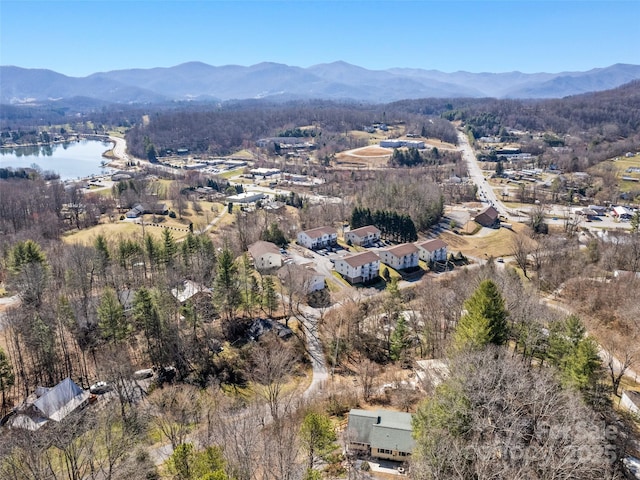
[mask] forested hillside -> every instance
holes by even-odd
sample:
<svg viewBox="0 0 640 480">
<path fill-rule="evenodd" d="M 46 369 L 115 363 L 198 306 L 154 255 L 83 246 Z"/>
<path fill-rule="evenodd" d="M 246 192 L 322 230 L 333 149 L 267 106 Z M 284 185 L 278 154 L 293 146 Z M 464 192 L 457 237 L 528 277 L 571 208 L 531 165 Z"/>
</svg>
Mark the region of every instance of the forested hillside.
<svg viewBox="0 0 640 480">
<path fill-rule="evenodd" d="M 187 148 L 193 153 L 228 154 L 254 144 L 259 138 L 279 136 L 284 131 L 304 126 L 312 127 L 317 131 L 315 140 L 318 150 L 328 149 L 332 152 L 364 145 L 364 143 L 351 143 L 343 135 L 352 130 L 362 130 L 373 123 L 403 124 L 410 130 L 454 143 L 456 139 L 455 130 L 447 123 L 436 117 L 431 119 L 398 111 L 388 110 L 383 106 L 337 103 L 317 101 L 313 102 L 295 102 L 283 105 L 257 102 L 244 102 L 223 105 L 219 108 L 197 111 L 158 112 L 150 116 L 147 123 L 137 125 L 127 133 L 128 148 L 137 156 L 145 158 L 150 143 L 160 155 L 169 150 Z"/>
</svg>

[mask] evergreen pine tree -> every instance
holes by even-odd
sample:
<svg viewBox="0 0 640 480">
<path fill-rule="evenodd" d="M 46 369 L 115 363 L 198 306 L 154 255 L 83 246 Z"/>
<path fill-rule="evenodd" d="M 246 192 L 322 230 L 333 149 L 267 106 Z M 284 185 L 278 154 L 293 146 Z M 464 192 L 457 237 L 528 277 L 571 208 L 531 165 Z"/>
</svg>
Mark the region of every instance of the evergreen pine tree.
<svg viewBox="0 0 640 480">
<path fill-rule="evenodd" d="M 493 281 L 487 279 L 482 281 L 471 297 L 466 300 L 464 304 L 465 312 L 462 316 L 455 331 L 454 340 L 456 346 L 461 349 L 466 348 L 480 349 L 490 343 L 501 345 L 507 341 L 508 335 L 507 312 L 505 308 L 505 302 L 496 285 Z"/>
<path fill-rule="evenodd" d="M 395 328 L 391 336 L 390 355 L 391 359 L 395 361 L 400 360 L 403 356 L 404 352 L 408 345 L 408 334 L 406 320 L 404 315 L 399 314 Z"/>
</svg>

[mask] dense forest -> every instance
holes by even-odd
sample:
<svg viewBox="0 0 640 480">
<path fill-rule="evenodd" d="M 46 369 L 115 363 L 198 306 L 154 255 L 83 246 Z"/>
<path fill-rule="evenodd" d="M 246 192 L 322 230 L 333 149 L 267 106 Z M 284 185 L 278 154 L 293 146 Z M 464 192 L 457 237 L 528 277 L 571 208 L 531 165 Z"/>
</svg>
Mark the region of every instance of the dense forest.
<svg viewBox="0 0 640 480">
<path fill-rule="evenodd" d="M 159 112 L 149 116 L 149 122 L 143 125 L 137 125 L 127 133 L 128 148 L 137 156 L 146 158 L 148 145 L 152 144 L 161 156 L 168 150 L 186 148 L 195 153 L 207 153 L 217 155 L 228 154 L 242 148 L 251 147 L 260 137 L 293 136 L 289 133 L 300 127 L 313 127 L 315 145 L 321 152 L 328 148 L 331 153 L 356 146 L 345 143 L 344 134 L 353 130 L 361 130 L 375 123 L 403 123 L 408 129 L 424 136 L 431 136 L 455 143 L 456 135 L 450 123 L 438 118 L 427 118 L 388 110 L 380 105 L 344 104 L 317 101 L 304 103 L 266 104 L 242 103 L 222 106 L 217 109 L 193 112 Z"/>
</svg>

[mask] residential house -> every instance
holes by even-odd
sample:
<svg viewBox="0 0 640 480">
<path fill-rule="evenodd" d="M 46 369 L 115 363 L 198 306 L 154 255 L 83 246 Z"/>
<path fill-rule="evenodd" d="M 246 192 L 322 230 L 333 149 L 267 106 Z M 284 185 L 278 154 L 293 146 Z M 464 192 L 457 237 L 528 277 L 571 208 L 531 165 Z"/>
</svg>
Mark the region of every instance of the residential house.
<svg viewBox="0 0 640 480">
<path fill-rule="evenodd" d="M 347 430 L 348 452 L 381 459 L 397 461 L 407 461 L 415 445 L 415 441 L 412 436 L 412 415 L 408 413 L 390 411 L 386 410 L 369 411 L 357 409 L 352 409 L 349 414 Z"/>
<path fill-rule="evenodd" d="M 270 269 L 282 267 L 282 255 L 279 248 L 273 243 L 265 241 L 257 241 L 248 247 L 249 253 L 253 260 L 255 268 L 260 271 L 268 270 Z"/>
<path fill-rule="evenodd" d="M 418 253 L 418 249 L 413 243 L 404 243 L 379 252 L 381 260 L 383 263 L 397 270 L 401 270 L 419 266 L 418 265 L 419 258 Z"/>
<path fill-rule="evenodd" d="M 349 231 L 345 233 L 345 240 L 350 243 L 354 245 L 364 246 L 365 247 L 374 244 L 380 240 L 381 232 L 377 227 L 370 225 L 369 226 L 365 226 Z"/>
<path fill-rule="evenodd" d="M 153 204 L 145 205 L 137 204 L 130 210 L 124 215 L 128 218 L 137 218 L 143 214 L 166 215 L 170 212 L 166 204 L 162 203 L 155 203 Z"/>
<path fill-rule="evenodd" d="M 299 244 L 309 249 L 316 250 L 337 244 L 337 230 L 331 227 L 320 227 L 298 233 L 297 240 Z"/>
<path fill-rule="evenodd" d="M 335 270 L 339 273 L 351 284 L 358 283 L 365 283 L 375 279 L 379 276 L 380 258 L 373 252 L 368 251 L 352 255 L 350 255 L 335 260 L 334 266 Z"/>
<path fill-rule="evenodd" d="M 272 319 L 256 318 L 252 323 L 246 333 L 247 339 L 251 341 L 257 341 L 260 337 L 269 332 L 273 331 L 282 339 L 290 338 L 293 334 L 292 330 L 284 325 Z"/>
<path fill-rule="evenodd" d="M 488 206 L 482 210 L 475 216 L 474 221 L 484 227 L 495 228 L 499 223 L 499 214 L 497 210 L 492 206 Z"/>
<path fill-rule="evenodd" d="M 630 412 L 635 414 L 640 415 L 640 391 L 626 390 L 621 395 L 620 405 L 626 409 Z"/>
<path fill-rule="evenodd" d="M 299 265 L 290 263 L 292 264 L 287 264 L 278 270 L 277 275 L 280 280 L 283 284 L 289 284 L 297 286 L 301 293 L 308 294 L 321 290 L 325 288 L 325 276 L 317 271 L 312 263 Z"/>
<path fill-rule="evenodd" d="M 133 310 L 135 302 L 135 297 L 136 291 L 132 289 L 126 288 L 125 289 L 119 290 L 117 294 L 118 299 L 123 308 L 124 313 L 127 314 L 131 313 Z"/>
<path fill-rule="evenodd" d="M 67 378 L 52 388 L 38 387 L 35 393 L 16 409 L 16 414 L 11 420 L 10 426 L 36 431 L 50 421 L 60 422 L 70 414 L 85 407 L 89 402 L 90 393 L 82 389 L 69 378 Z"/>
<path fill-rule="evenodd" d="M 138 204 L 137 204 L 130 210 L 125 214 L 126 218 L 137 218 L 145 213 L 144 207 L 142 205 Z"/>
<path fill-rule="evenodd" d="M 156 215 L 169 215 L 169 209 L 167 204 L 163 203 L 151 203 L 153 204 L 148 204 L 144 206 L 144 213 L 148 213 Z"/>
<path fill-rule="evenodd" d="M 210 288 L 190 280 L 184 280 L 182 283 L 171 290 L 172 294 L 181 305 L 189 301 L 195 301 L 197 297 L 207 297 L 211 295 L 212 291 Z"/>
</svg>

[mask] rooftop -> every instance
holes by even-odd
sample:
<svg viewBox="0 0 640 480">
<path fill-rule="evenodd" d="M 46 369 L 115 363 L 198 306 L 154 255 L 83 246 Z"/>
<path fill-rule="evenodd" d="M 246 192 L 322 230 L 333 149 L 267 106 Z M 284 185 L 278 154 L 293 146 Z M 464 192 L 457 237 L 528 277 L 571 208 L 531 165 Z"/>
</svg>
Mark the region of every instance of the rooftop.
<svg viewBox="0 0 640 480">
<path fill-rule="evenodd" d="M 398 258 L 408 255 L 413 254 L 418 252 L 418 248 L 414 244 L 410 243 L 404 243 L 385 250 Z"/>
<path fill-rule="evenodd" d="M 408 452 L 412 451 L 415 443 L 411 435 L 412 429 L 412 415 L 408 413 L 385 410 L 370 411 L 358 409 L 352 409 L 349 414 L 349 429 L 353 437 L 352 441 L 367 443 L 376 448 L 386 448 Z"/>
<path fill-rule="evenodd" d="M 345 256 L 342 260 L 346 262 L 350 267 L 356 268 L 379 260 L 379 256 L 372 252 L 368 251 L 352 255 Z"/>
<path fill-rule="evenodd" d="M 372 225 L 367 225 L 369 226 L 364 226 L 356 229 L 350 230 L 352 231 L 348 232 L 356 235 L 360 237 L 371 234 L 381 234 L 380 230 L 376 227 Z"/>
<path fill-rule="evenodd" d="M 432 252 L 447 247 L 446 243 L 440 239 L 431 239 L 433 240 L 428 240 L 417 244 L 417 247 L 427 251 Z"/>
<path fill-rule="evenodd" d="M 266 254 L 273 254 L 280 255 L 280 249 L 273 243 L 261 240 L 254 243 L 247 248 L 250 254 L 254 259 Z"/>
<path fill-rule="evenodd" d="M 175 288 L 171 290 L 172 295 L 181 303 L 183 303 L 191 298 L 197 294 L 203 292 L 207 293 L 211 293 L 211 289 L 207 288 L 206 286 L 202 285 L 190 280 L 184 280 L 180 285 Z"/>
<path fill-rule="evenodd" d="M 334 228 L 325 226 L 323 227 L 318 227 L 313 229 L 307 230 L 302 233 L 304 233 L 311 238 L 318 238 L 324 235 L 337 235 L 337 230 Z"/>
</svg>

